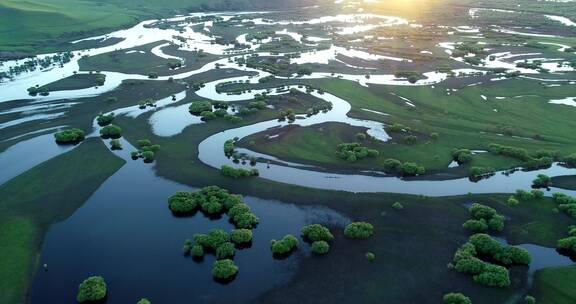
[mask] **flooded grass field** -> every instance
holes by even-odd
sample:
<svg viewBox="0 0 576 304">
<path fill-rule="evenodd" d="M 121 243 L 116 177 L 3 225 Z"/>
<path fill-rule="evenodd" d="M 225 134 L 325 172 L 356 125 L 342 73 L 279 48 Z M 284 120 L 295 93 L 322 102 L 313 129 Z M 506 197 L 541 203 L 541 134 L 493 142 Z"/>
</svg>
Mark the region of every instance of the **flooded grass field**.
<svg viewBox="0 0 576 304">
<path fill-rule="evenodd" d="M 253 3 L 243 9 L 218 9 L 218 5 L 179 13 L 157 7 L 158 18 L 144 14 L 128 27 L 111 29 L 72 35 L 22 58 L 0 61 L 0 251 L 0 303 L 71 303 L 78 299 L 79 284 L 91 276 L 103 276 L 106 296 L 97 303 L 137 303 L 143 297 L 154 303 L 225 303 L 441 303 L 447 293 L 460 293 L 478 303 L 527 303 L 532 296 L 540 303 L 573 303 L 575 247 L 564 246 L 574 240 L 576 141 L 576 18 L 576 4 L 566 1 L 390 1 L 336 1 L 277 5 Z M 170 197 L 180 191 L 199 193 L 214 185 L 241 196 L 258 224 L 247 225 L 253 235 L 249 245 L 234 244 L 231 263 L 238 268 L 226 281 L 216 277 L 216 264 L 222 261 L 223 249 L 201 244 L 199 235 L 217 228 L 227 232 L 242 228 L 229 205 L 213 211 L 213 197 L 184 212 L 174 210 Z M 302 226 L 321 223 L 334 235 L 327 242 L 329 252 L 321 255 L 318 243 L 303 235 Z M 467 246 L 477 246 L 472 256 L 484 272 L 462 271 L 459 260 Z M 354 222 L 369 222 L 373 230 L 366 239 L 353 239 L 345 227 Z M 273 254 L 275 241 L 293 234 L 299 245 L 285 254 Z M 494 255 L 483 251 L 477 233 L 490 234 L 500 251 Z M 497 219 L 475 217 L 473 203 L 480 203 Z M 520 252 L 528 256 L 528 262 L 505 262 Z M 201 259 L 189 255 L 192 244 L 204 252 Z M 23 40 L 0 51 L 13 51 Z M 66 138 L 80 131 L 81 138 Z"/>
</svg>

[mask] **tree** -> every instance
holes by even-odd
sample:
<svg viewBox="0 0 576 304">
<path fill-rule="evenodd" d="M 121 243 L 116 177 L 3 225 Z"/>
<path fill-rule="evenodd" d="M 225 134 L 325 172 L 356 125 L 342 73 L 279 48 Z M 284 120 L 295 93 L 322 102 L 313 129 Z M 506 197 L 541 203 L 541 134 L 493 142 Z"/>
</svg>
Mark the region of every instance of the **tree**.
<svg viewBox="0 0 576 304">
<path fill-rule="evenodd" d="M 312 224 L 310 225 L 304 226 L 301 230 L 303 237 L 307 240 L 311 242 L 320 241 L 332 241 L 334 238 L 329 229 L 319 224 Z"/>
<path fill-rule="evenodd" d="M 446 304 L 472 304 L 472 301 L 462 293 L 448 293 L 443 296 L 443 302 Z"/>
<path fill-rule="evenodd" d="M 373 235 L 374 231 L 374 228 L 372 224 L 365 222 L 353 222 L 345 227 L 344 233 L 346 237 L 350 238 L 363 239 L 369 238 L 369 237 Z"/>
<path fill-rule="evenodd" d="M 115 125 L 111 124 L 104 127 L 100 130 L 100 134 L 102 138 L 118 138 L 122 135 L 121 134 L 122 129 Z"/>
<path fill-rule="evenodd" d="M 525 299 L 524 297 L 524 303 L 527 304 L 536 304 L 536 300 L 533 296 L 529 295 L 526 295 Z"/>
<path fill-rule="evenodd" d="M 402 205 L 400 202 L 396 202 L 392 204 L 392 208 L 398 211 L 400 211 L 404 209 L 403 203 Z"/>
<path fill-rule="evenodd" d="M 430 134 L 430 136 L 431 140 L 436 141 L 439 139 L 439 133 L 434 132 Z"/>
<path fill-rule="evenodd" d="M 221 260 L 218 260 L 214 262 L 212 272 L 213 277 L 214 277 L 218 279 L 229 279 L 235 276 L 238 272 L 239 268 L 235 265 L 233 261 L 229 259 L 225 259 Z"/>
<path fill-rule="evenodd" d="M 58 144 L 76 144 L 84 140 L 85 138 L 85 134 L 83 130 L 76 128 L 70 128 L 72 129 L 67 129 L 60 132 L 55 133 L 54 135 L 55 139 Z"/>
<path fill-rule="evenodd" d="M 228 233 L 221 229 L 212 229 L 206 234 L 197 234 L 193 235 L 194 242 L 199 245 L 205 248 L 209 248 L 215 250 L 223 244 L 229 242 L 230 239 Z"/>
<path fill-rule="evenodd" d="M 144 298 L 140 299 L 137 303 L 138 304 L 152 304 L 148 299 Z"/>
<path fill-rule="evenodd" d="M 316 241 L 312 243 L 311 248 L 311 249 L 313 253 L 323 255 L 327 253 L 330 249 L 330 245 L 325 241 Z"/>
<path fill-rule="evenodd" d="M 102 276 L 91 276 L 83 281 L 79 286 L 78 293 L 76 298 L 78 302 L 98 301 L 104 299 L 107 293 L 107 286 Z"/>
</svg>

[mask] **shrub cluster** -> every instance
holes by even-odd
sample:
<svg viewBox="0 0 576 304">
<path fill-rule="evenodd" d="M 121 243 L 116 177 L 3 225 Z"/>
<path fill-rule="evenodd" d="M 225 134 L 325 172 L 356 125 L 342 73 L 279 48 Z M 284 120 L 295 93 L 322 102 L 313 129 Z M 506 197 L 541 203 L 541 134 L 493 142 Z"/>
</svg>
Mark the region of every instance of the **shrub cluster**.
<svg viewBox="0 0 576 304">
<path fill-rule="evenodd" d="M 374 231 L 374 229 L 373 225 L 367 222 L 353 222 L 345 227 L 344 234 L 345 236 L 349 238 L 364 239 L 368 238 L 373 235 Z"/>
<path fill-rule="evenodd" d="M 119 127 L 115 125 L 111 124 L 109 124 L 100 129 L 100 133 L 101 137 L 107 139 L 107 138 L 111 138 L 115 139 L 121 137 L 121 133 L 122 129 Z"/>
<path fill-rule="evenodd" d="M 280 240 L 271 240 L 271 249 L 274 255 L 282 255 L 287 254 L 295 250 L 298 246 L 299 242 L 297 238 L 292 235 L 286 235 Z"/>
<path fill-rule="evenodd" d="M 468 149 L 453 149 L 452 154 L 453 159 L 459 163 L 462 164 L 471 162 L 472 158 L 472 154 L 470 150 Z"/>
<path fill-rule="evenodd" d="M 224 280 L 233 278 L 237 273 L 238 273 L 239 269 L 232 260 L 228 259 L 224 259 L 222 260 L 218 260 L 214 262 L 212 272 L 213 277 L 217 279 L 224 279 Z"/>
<path fill-rule="evenodd" d="M 234 243 L 240 245 L 245 244 L 249 244 L 252 240 L 253 235 L 252 230 L 248 229 L 236 229 L 231 231 L 230 236 L 230 240 Z"/>
<path fill-rule="evenodd" d="M 105 298 L 107 293 L 107 286 L 102 276 L 91 276 L 83 281 L 79 286 L 78 293 L 76 298 L 78 302 L 82 303 L 83 302 L 88 302 L 97 301 L 101 300 Z"/>
<path fill-rule="evenodd" d="M 363 146 L 359 143 L 344 143 L 338 145 L 336 154 L 339 158 L 344 159 L 349 162 L 354 162 L 361 159 L 368 157 L 376 157 L 380 154 L 378 151 L 373 149 L 369 149 Z"/>
<path fill-rule="evenodd" d="M 496 240 L 485 234 L 475 234 L 469 238 L 469 241 L 459 248 L 454 255 L 453 261 L 449 266 L 459 272 L 472 275 L 475 282 L 491 287 L 506 287 L 510 285 L 509 271 L 504 267 L 499 265 L 487 263 L 478 257 L 486 257 L 500 264 L 508 266 L 516 264 L 527 265 L 531 262 L 531 258 L 528 252 L 524 249 L 518 247 L 502 245 Z"/>
<path fill-rule="evenodd" d="M 255 168 L 249 169 L 240 168 L 236 168 L 226 165 L 222 165 L 220 171 L 222 175 L 236 179 L 246 177 L 254 176 L 258 176 L 259 175 L 259 171 Z"/>
<path fill-rule="evenodd" d="M 301 232 L 302 235 L 305 240 L 310 242 L 323 241 L 327 242 L 332 241 L 334 237 L 328 228 L 320 224 L 313 224 L 302 227 Z"/>
<path fill-rule="evenodd" d="M 468 297 L 461 293 L 448 293 L 443 296 L 443 303 L 446 304 L 472 304 L 472 301 Z"/>
<path fill-rule="evenodd" d="M 576 256 L 576 226 L 571 226 L 569 229 L 569 236 L 558 241 L 557 248 L 562 251 L 564 251 L 572 255 Z"/>
<path fill-rule="evenodd" d="M 485 232 L 489 230 L 498 231 L 503 231 L 504 227 L 504 216 L 498 214 L 496 210 L 488 206 L 482 205 L 483 204 L 474 203 L 469 210 L 472 218 L 463 224 L 463 228 L 464 228 L 475 233 L 480 232 Z"/>
<path fill-rule="evenodd" d="M 76 128 L 70 128 L 72 129 L 67 129 L 60 132 L 58 132 L 54 134 L 55 140 L 58 144 L 76 144 L 84 140 L 85 138 L 85 134 L 83 130 Z"/>
<path fill-rule="evenodd" d="M 395 159 L 386 159 L 383 166 L 386 173 L 393 174 L 399 174 L 405 176 L 410 176 L 421 175 L 425 173 L 425 167 L 415 164 L 417 163 L 409 162 L 402 163 Z"/>
<path fill-rule="evenodd" d="M 474 166 L 469 168 L 469 176 L 473 179 L 478 179 L 482 177 L 492 175 L 495 173 L 495 169 L 490 167 L 484 167 Z"/>
<path fill-rule="evenodd" d="M 155 154 L 160 150 L 161 146 L 157 144 L 152 144 L 150 140 L 146 139 L 141 139 L 137 141 L 137 145 L 139 146 L 139 150 L 131 152 L 131 157 L 135 160 L 139 158 L 143 158 L 144 162 L 148 163 L 153 162 L 155 158 Z"/>
<path fill-rule="evenodd" d="M 552 179 L 548 176 L 543 174 L 538 174 L 536 178 L 533 180 L 532 185 L 533 188 L 546 188 L 550 187 L 552 183 Z"/>
<path fill-rule="evenodd" d="M 111 113 L 107 115 L 105 114 L 99 114 L 96 119 L 98 124 L 101 126 L 105 126 L 110 124 L 113 120 L 115 115 L 113 114 L 115 113 Z"/>
<path fill-rule="evenodd" d="M 560 193 L 555 193 L 554 192 L 553 197 L 558 206 L 558 209 L 561 210 L 570 216 L 576 219 L 576 198 Z"/>
</svg>

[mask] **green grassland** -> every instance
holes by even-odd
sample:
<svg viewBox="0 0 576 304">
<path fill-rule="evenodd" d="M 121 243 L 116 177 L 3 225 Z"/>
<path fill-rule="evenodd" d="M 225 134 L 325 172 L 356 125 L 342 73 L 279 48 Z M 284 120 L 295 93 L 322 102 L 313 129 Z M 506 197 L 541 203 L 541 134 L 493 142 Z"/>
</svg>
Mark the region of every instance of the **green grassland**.
<svg viewBox="0 0 576 304">
<path fill-rule="evenodd" d="M 0 195 L 3 199 L 0 203 L 0 249 L 2 256 L 0 263 L 0 302 L 8 304 L 23 303 L 31 279 L 36 271 L 39 254 L 44 235 L 49 226 L 68 217 L 87 200 L 90 196 L 103 182 L 123 165 L 124 161 L 112 155 L 99 139 L 91 139 L 81 144 L 78 148 L 43 163 L 8 182 L 0 187 Z"/>
<path fill-rule="evenodd" d="M 173 70 L 169 69 L 168 63 L 178 63 L 178 60 L 172 59 L 164 59 L 153 54 L 149 51 L 156 46 L 165 43 L 165 41 L 160 41 L 135 48 L 110 52 L 90 57 L 82 58 L 79 62 L 80 70 L 85 71 L 99 71 L 120 72 L 130 74 L 134 74 L 147 75 L 152 72 L 160 76 L 177 74 L 196 69 L 218 58 L 218 56 L 209 54 L 205 54 L 200 57 L 195 52 L 179 51 L 175 51 L 175 46 L 167 46 L 163 48 L 164 52 L 171 55 L 180 56 L 185 60 L 185 67 Z M 136 52 L 129 53 L 131 50 Z"/>
<path fill-rule="evenodd" d="M 71 0 L 49 0 L 45 1 L 31 0 L 0 0 L 0 51 L 21 51 L 33 54 L 66 49 L 70 48 L 64 43 L 77 38 L 104 33 L 120 27 L 128 26 L 149 18 L 162 18 L 189 12 L 214 10 L 227 11 L 247 10 L 257 8 L 273 8 L 277 9 L 304 5 L 307 1 L 303 0 L 285 1 L 241 0 L 230 1 L 224 0 L 179 0 L 165 1 L 143 0 L 126 1 L 116 0 L 93 1 Z"/>
<path fill-rule="evenodd" d="M 564 155 L 572 154 L 576 145 L 576 137 L 572 131 L 576 126 L 572 118 L 576 109 L 569 106 L 547 104 L 549 100 L 570 95 L 574 85 L 565 85 L 557 87 L 548 87 L 535 80 L 518 79 L 490 82 L 474 86 L 445 85 L 413 87 L 372 86 L 365 88 L 349 81 L 330 79 L 309 81 L 312 85 L 351 102 L 352 108 L 349 116 L 379 121 L 388 125 L 399 123 L 411 128 L 411 133 L 419 137 L 418 143 L 411 145 L 404 144 L 403 139 L 408 133 L 390 133 L 393 139 L 388 144 L 369 140 L 366 145 L 379 150 L 379 158 L 362 160 L 352 166 L 371 168 L 381 166 L 384 159 L 395 158 L 404 161 L 415 161 L 432 170 L 444 170 L 452 159 L 451 150 L 455 148 L 465 148 L 485 151 L 490 143 L 525 148 L 531 153 L 541 150 L 552 150 Z M 265 140 L 265 133 L 252 135 L 240 144 L 260 152 L 295 160 L 338 167 L 344 162 L 335 155 L 336 147 L 339 143 L 355 141 L 355 135 L 360 129 L 332 123 L 329 127 L 314 126 L 303 128 L 292 128 L 276 140 Z M 518 160 L 484 153 L 474 156 L 471 166 L 487 166 L 499 169 L 504 169 L 518 165 Z M 441 135 L 437 141 L 431 140 L 429 136 L 433 131 Z M 408 106 L 399 96 L 409 99 L 416 107 Z M 367 112 L 362 109 L 374 110 L 388 114 L 388 116 Z M 259 144 L 250 147 L 251 141 Z M 487 100 L 482 99 L 481 95 L 486 96 Z"/>
</svg>

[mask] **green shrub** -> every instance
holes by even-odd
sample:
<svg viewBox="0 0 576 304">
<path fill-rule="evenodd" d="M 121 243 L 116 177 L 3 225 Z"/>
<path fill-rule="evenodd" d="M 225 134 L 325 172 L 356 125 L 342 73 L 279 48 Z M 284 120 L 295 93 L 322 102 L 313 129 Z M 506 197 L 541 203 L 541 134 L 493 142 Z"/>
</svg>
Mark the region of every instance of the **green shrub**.
<svg viewBox="0 0 576 304">
<path fill-rule="evenodd" d="M 168 199 L 169 208 L 172 212 L 177 213 L 189 213 L 194 211 L 198 207 L 197 201 L 193 199 L 193 194 L 189 192 L 177 192 Z"/>
<path fill-rule="evenodd" d="M 519 202 L 514 196 L 510 196 L 507 200 L 507 205 L 511 206 L 515 206 L 519 204 Z"/>
<path fill-rule="evenodd" d="M 232 220 L 236 228 L 247 229 L 251 229 L 255 227 L 259 222 L 259 220 L 257 216 L 252 213 L 242 213 L 233 217 Z"/>
<path fill-rule="evenodd" d="M 58 144 L 76 144 L 84 140 L 85 138 L 85 134 L 83 130 L 76 128 L 70 128 L 72 129 L 67 129 L 60 132 L 55 133 L 54 135 L 55 139 Z"/>
<path fill-rule="evenodd" d="M 446 304 L 472 304 L 472 301 L 462 293 L 448 293 L 443 296 L 443 302 Z"/>
<path fill-rule="evenodd" d="M 399 161 L 395 159 L 386 159 L 384 162 L 384 171 L 387 173 L 401 173 L 402 169 L 402 163 Z"/>
<path fill-rule="evenodd" d="M 501 288 L 510 286 L 511 282 L 510 281 L 509 274 L 507 269 L 501 266 L 489 264 L 486 264 L 483 271 L 479 274 L 473 276 L 474 281 L 480 284 L 491 287 L 501 287 Z"/>
<path fill-rule="evenodd" d="M 118 139 L 114 139 L 110 141 L 112 151 L 113 150 L 120 150 L 122 149 L 122 145 L 120 141 Z"/>
<path fill-rule="evenodd" d="M 404 209 L 404 207 L 400 202 L 396 202 L 392 204 L 392 208 L 398 211 L 399 211 Z"/>
<path fill-rule="evenodd" d="M 302 228 L 301 232 L 304 238 L 305 239 L 311 242 L 320 241 L 332 241 L 334 238 L 329 229 L 319 224 L 310 224 L 312 225 L 307 225 Z"/>
<path fill-rule="evenodd" d="M 152 151 L 143 151 L 141 154 L 141 156 L 144 158 L 144 162 L 149 163 L 154 161 L 155 157 L 155 153 Z"/>
<path fill-rule="evenodd" d="M 107 286 L 102 276 L 91 276 L 83 281 L 79 286 L 78 293 L 76 298 L 78 302 L 83 303 L 81 302 L 97 301 L 101 300 L 105 298 L 107 293 Z"/>
<path fill-rule="evenodd" d="M 524 299 L 524 303 L 527 304 L 536 304 L 536 300 L 533 296 L 529 295 L 526 295 Z"/>
<path fill-rule="evenodd" d="M 239 269 L 234 263 L 232 260 L 228 259 L 224 259 L 222 260 L 218 260 L 214 262 L 212 272 L 213 277 L 217 278 L 218 279 L 227 279 L 231 278 L 237 274 Z"/>
<path fill-rule="evenodd" d="M 203 112 L 207 111 L 211 112 L 212 110 L 212 104 L 208 101 L 193 101 L 189 107 L 189 112 L 194 115 L 199 115 Z"/>
<path fill-rule="evenodd" d="M 217 259 L 224 259 L 233 258 L 235 254 L 235 248 L 233 243 L 229 242 L 225 242 L 216 248 L 216 255 Z"/>
<path fill-rule="evenodd" d="M 377 157 L 380 153 L 376 150 L 367 148 L 358 143 L 344 143 L 338 145 L 337 148 L 336 155 L 340 158 L 350 162 L 354 162 L 361 159 L 368 157 Z"/>
<path fill-rule="evenodd" d="M 144 298 L 140 299 L 137 303 L 138 304 L 152 304 L 148 299 Z"/>
<path fill-rule="evenodd" d="M 365 256 L 368 261 L 372 261 L 375 260 L 376 257 L 374 253 L 370 252 L 367 252 L 365 255 Z"/>
<path fill-rule="evenodd" d="M 147 139 L 139 139 L 141 140 L 137 140 L 137 145 L 141 148 L 142 148 L 152 145 L 151 141 Z"/>
<path fill-rule="evenodd" d="M 369 238 L 369 237 L 373 235 L 374 231 L 374 228 L 372 224 L 365 222 L 353 222 L 345 227 L 344 233 L 346 237 L 350 238 L 363 239 Z"/>
<path fill-rule="evenodd" d="M 100 134 L 102 138 L 118 138 L 122 135 L 121 134 L 122 129 L 116 125 L 110 124 L 100 129 Z"/>
<path fill-rule="evenodd" d="M 536 179 L 534 179 L 532 183 L 532 187 L 537 188 L 547 188 L 551 186 L 552 180 L 549 176 L 542 174 L 538 174 Z"/>
<path fill-rule="evenodd" d="M 454 160 L 461 164 L 468 163 L 470 163 L 472 160 L 472 154 L 470 150 L 468 149 L 454 149 L 452 152 L 452 156 Z"/>
<path fill-rule="evenodd" d="M 220 171 L 223 176 L 231 177 L 235 179 L 241 178 L 243 177 L 258 176 L 259 174 L 258 170 L 254 168 L 249 170 L 248 169 L 240 168 L 236 168 L 226 165 L 222 165 Z"/>
<path fill-rule="evenodd" d="M 280 240 L 272 240 L 271 243 L 271 249 L 273 253 L 274 254 L 283 255 L 291 252 L 297 248 L 299 243 L 298 239 L 292 235 L 286 235 Z"/>
<path fill-rule="evenodd" d="M 229 242 L 230 239 L 228 233 L 221 229 L 212 229 L 206 234 L 195 234 L 193 237 L 195 244 L 199 245 L 205 248 L 209 248 L 215 251 L 219 247 L 225 243 Z"/>
<path fill-rule="evenodd" d="M 253 235 L 252 230 L 246 229 L 236 229 L 231 231 L 230 236 L 231 241 L 236 244 L 243 244 L 250 243 L 252 240 Z"/>
<path fill-rule="evenodd" d="M 196 244 L 191 247 L 191 253 L 193 257 L 199 258 L 204 256 L 204 250 L 203 246 Z"/>
<path fill-rule="evenodd" d="M 486 232 L 488 229 L 488 225 L 484 219 L 477 220 L 473 219 L 470 219 L 463 224 L 463 228 L 470 231 L 475 233 L 482 232 Z"/>
<path fill-rule="evenodd" d="M 425 168 L 422 166 L 417 165 L 416 163 L 410 162 L 405 162 L 402 166 L 402 174 L 406 176 L 410 176 L 421 175 L 425 173 Z"/>
<path fill-rule="evenodd" d="M 105 114 L 101 114 L 97 116 L 97 122 L 100 126 L 104 126 L 108 125 L 113 121 L 114 117 L 114 113 L 111 113 L 107 115 Z"/>
<path fill-rule="evenodd" d="M 322 255 L 326 254 L 330 250 L 330 246 L 327 242 L 323 241 L 316 241 L 311 244 L 311 249 L 313 253 Z"/>
<path fill-rule="evenodd" d="M 183 246 L 183 251 L 184 255 L 189 255 L 192 249 L 193 244 L 191 240 L 190 239 L 186 239 Z"/>
</svg>

